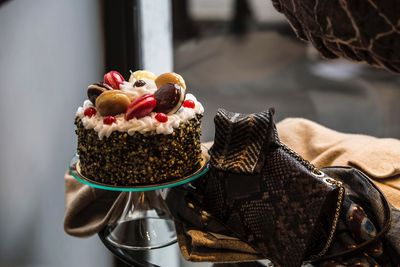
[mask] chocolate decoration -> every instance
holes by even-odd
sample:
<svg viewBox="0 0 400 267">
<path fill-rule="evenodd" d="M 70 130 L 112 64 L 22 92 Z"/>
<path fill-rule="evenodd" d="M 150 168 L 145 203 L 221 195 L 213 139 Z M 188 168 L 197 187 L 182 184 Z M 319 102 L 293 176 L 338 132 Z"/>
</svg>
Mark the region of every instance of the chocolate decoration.
<svg viewBox="0 0 400 267">
<path fill-rule="evenodd" d="M 143 80 L 137 80 L 134 84 L 135 87 L 142 87 L 146 85 L 146 82 Z"/>
<path fill-rule="evenodd" d="M 87 95 L 89 100 L 95 105 L 97 97 L 104 92 L 112 89 L 111 87 L 103 83 L 96 83 L 88 86 Z"/>
<path fill-rule="evenodd" d="M 185 90 L 184 90 L 177 84 L 167 83 L 162 86 L 155 92 L 154 96 L 157 102 L 157 106 L 154 110 L 155 112 L 159 112 L 167 114 L 172 114 L 176 112 L 181 106 L 185 98 Z"/>
</svg>

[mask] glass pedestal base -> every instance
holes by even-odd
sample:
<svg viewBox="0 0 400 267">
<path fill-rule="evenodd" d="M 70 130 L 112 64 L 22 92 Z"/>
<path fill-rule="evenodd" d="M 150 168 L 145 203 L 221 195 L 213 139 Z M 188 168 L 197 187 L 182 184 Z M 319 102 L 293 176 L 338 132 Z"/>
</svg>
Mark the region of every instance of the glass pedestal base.
<svg viewBox="0 0 400 267">
<path fill-rule="evenodd" d="M 155 190 L 144 192 L 129 192 L 126 204 L 119 220 L 115 223 L 108 226 L 104 232 L 105 236 L 105 240 L 115 247 L 132 250 L 146 250 L 164 247 L 172 244 L 177 241 L 174 224 L 167 207 L 161 195 L 161 190 Z"/>
<path fill-rule="evenodd" d="M 132 186 L 119 186 L 102 183 L 85 177 L 81 172 L 79 158 L 77 155 L 71 160 L 69 168 L 69 173 L 78 181 L 93 188 L 123 192 L 126 192 L 127 198 L 124 208 L 119 218 L 116 222 L 109 225 L 101 232 L 102 240 L 107 246 L 118 249 L 144 251 L 168 246 L 176 242 L 177 240 L 173 219 L 162 196 L 169 188 L 182 185 L 190 182 L 201 177 L 208 172 L 208 168 L 207 163 L 209 158 L 206 147 L 202 147 L 202 157 L 199 166 L 186 176 L 176 179 L 172 178 L 164 182 L 149 184 L 144 184 Z"/>
</svg>

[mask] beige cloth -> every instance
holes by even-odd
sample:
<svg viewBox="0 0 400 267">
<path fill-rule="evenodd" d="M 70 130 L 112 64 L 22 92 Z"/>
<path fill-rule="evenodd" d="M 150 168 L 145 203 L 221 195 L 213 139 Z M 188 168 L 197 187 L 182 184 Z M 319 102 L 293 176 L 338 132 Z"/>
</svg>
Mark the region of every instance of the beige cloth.
<svg viewBox="0 0 400 267">
<path fill-rule="evenodd" d="M 183 225 L 175 223 L 179 246 L 183 257 L 188 261 L 203 262 L 205 261 L 210 262 L 239 262 L 254 261 L 264 258 L 259 254 L 246 243 L 236 238 L 231 237 L 218 234 L 191 229 L 185 229 Z"/>
<path fill-rule="evenodd" d="M 67 233 L 74 236 L 81 237 L 89 236 L 97 233 L 101 230 L 109 223 L 116 221 L 121 213 L 123 207 L 126 194 L 117 192 L 95 189 L 78 182 L 70 175 L 66 172 L 65 177 L 65 203 L 66 205 L 64 221 L 64 228 Z"/>
<path fill-rule="evenodd" d="M 329 129 L 309 120 L 297 118 L 290 118 L 282 121 L 277 124 L 278 134 L 282 142 L 318 167 L 333 166 L 350 166 L 355 167 L 361 170 L 371 177 L 384 193 L 392 205 L 399 209 L 400 207 L 400 140 L 388 138 L 377 138 L 365 135 L 353 134 L 345 134 Z"/>
<path fill-rule="evenodd" d="M 292 148 L 305 158 L 319 167 L 337 165 L 349 165 L 359 168 L 370 176 L 384 192 L 390 201 L 396 208 L 400 208 L 400 141 L 393 139 L 380 139 L 363 135 L 344 134 L 326 128 L 313 122 L 303 119 L 286 119 L 276 125 L 282 142 Z M 65 186 L 66 208 L 64 222 L 65 231 L 70 235 L 82 237 L 92 235 L 100 231 L 103 227 L 117 218 L 122 209 L 126 194 L 95 189 L 79 183 L 67 173 L 65 177 Z"/>
</svg>

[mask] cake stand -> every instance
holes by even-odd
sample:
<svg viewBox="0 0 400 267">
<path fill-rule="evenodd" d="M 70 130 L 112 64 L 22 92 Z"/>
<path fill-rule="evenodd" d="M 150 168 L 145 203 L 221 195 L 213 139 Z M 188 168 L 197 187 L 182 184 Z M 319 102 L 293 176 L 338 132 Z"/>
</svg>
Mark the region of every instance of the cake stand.
<svg viewBox="0 0 400 267">
<path fill-rule="evenodd" d="M 162 195 L 165 194 L 167 189 L 189 183 L 194 180 L 204 175 L 208 170 L 208 155 L 206 147 L 202 147 L 202 157 L 200 166 L 184 177 L 177 179 L 172 178 L 165 182 L 154 184 L 146 184 L 134 186 L 116 186 L 97 182 L 88 178 L 80 173 L 79 156 L 75 156 L 70 163 L 69 172 L 76 180 L 93 188 L 123 192 L 127 192 L 126 202 L 123 210 L 119 218 L 116 222 L 107 225 L 103 232 L 104 239 L 112 245 L 118 248 L 132 250 L 147 250 L 164 247 L 175 243 L 177 239 L 173 221 L 167 206 Z"/>
</svg>

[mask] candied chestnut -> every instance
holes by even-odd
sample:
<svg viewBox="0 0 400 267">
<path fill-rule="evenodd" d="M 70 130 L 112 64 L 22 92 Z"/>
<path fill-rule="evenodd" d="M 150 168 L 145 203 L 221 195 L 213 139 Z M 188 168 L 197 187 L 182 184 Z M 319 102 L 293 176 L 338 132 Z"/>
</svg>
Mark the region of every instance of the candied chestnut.
<svg viewBox="0 0 400 267">
<path fill-rule="evenodd" d="M 180 87 L 179 84 L 168 83 L 163 85 L 155 92 L 154 96 L 157 102 L 157 104 L 154 111 L 159 113 L 172 114 L 176 112 L 181 106 L 185 98 L 185 90 Z"/>
</svg>

